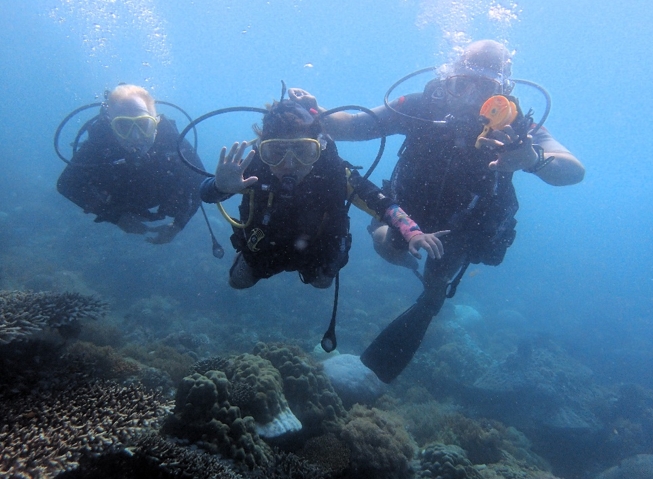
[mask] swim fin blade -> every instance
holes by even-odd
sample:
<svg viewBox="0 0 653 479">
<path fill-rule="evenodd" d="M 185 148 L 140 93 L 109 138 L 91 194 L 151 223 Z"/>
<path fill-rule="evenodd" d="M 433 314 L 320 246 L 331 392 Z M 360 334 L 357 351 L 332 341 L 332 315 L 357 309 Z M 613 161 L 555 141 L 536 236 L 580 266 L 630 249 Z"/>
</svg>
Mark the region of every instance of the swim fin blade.
<svg viewBox="0 0 653 479">
<path fill-rule="evenodd" d="M 361 356 L 361 361 L 376 374 L 379 379 L 385 383 L 390 383 L 402 372 L 409 363 L 420 345 L 433 316 L 433 308 L 427 301 L 418 301 L 387 326 L 374 340 Z"/>
</svg>

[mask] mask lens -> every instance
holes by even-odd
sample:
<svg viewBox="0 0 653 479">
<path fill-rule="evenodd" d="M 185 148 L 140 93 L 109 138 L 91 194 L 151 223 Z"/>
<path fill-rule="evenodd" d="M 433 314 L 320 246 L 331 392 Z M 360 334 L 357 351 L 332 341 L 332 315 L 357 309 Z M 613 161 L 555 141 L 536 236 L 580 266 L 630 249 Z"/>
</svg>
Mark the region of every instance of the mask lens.
<svg viewBox="0 0 653 479">
<path fill-rule="evenodd" d="M 145 138 L 149 138 L 153 136 L 156 130 L 157 121 L 154 117 L 147 115 L 135 117 L 119 116 L 114 118 L 111 122 L 111 126 L 116 135 L 123 139 L 128 139 L 132 133 L 134 127 L 136 127 Z"/>
<path fill-rule="evenodd" d="M 271 166 L 276 166 L 280 164 L 283 160 L 287 152 L 286 148 L 276 142 L 276 140 L 267 140 L 262 142 L 259 147 L 259 153 L 262 161 L 267 164 Z"/>
<path fill-rule="evenodd" d="M 459 97 L 470 94 L 476 91 L 479 95 L 487 98 L 495 94 L 500 93 L 501 89 L 501 85 L 496 81 L 489 78 L 460 75 L 459 75 L 446 78 L 446 87 L 449 94 L 455 97 Z"/>
<path fill-rule="evenodd" d="M 124 139 L 128 138 L 134 125 L 133 121 L 130 119 L 118 117 L 113 119 L 111 123 L 111 127 L 118 136 Z"/>
<path fill-rule="evenodd" d="M 453 76 L 446 79 L 446 86 L 447 90 L 452 96 L 457 97 L 463 96 L 465 94 L 470 90 L 471 86 L 471 81 L 469 77 L 463 76 Z"/>
<path fill-rule="evenodd" d="M 153 117 L 147 116 L 141 116 L 143 117 L 138 117 L 134 119 L 134 123 L 138 128 L 143 135 L 147 138 L 152 137 L 156 129 L 156 121 Z"/>
<path fill-rule="evenodd" d="M 314 140 L 309 141 L 305 140 L 306 141 L 297 142 L 290 148 L 296 157 L 302 164 L 307 165 L 311 165 L 316 162 L 320 155 L 320 145 L 318 141 Z"/>
<path fill-rule="evenodd" d="M 321 149 L 319 141 L 314 139 L 305 138 L 291 140 L 279 139 L 266 140 L 262 142 L 259 147 L 259 153 L 262 161 L 271 166 L 279 166 L 289 153 L 302 164 L 308 166 L 316 162 L 320 158 Z"/>
</svg>

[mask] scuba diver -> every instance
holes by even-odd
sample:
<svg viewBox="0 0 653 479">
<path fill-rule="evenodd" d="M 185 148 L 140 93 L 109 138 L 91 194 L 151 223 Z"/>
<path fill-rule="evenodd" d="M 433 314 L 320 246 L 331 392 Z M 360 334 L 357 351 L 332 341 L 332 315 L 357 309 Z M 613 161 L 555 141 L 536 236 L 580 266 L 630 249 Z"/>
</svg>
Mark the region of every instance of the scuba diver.
<svg viewBox="0 0 653 479">
<path fill-rule="evenodd" d="M 240 222 L 226 216 L 233 228 L 232 243 L 237 253 L 229 274 L 229 285 L 237 289 L 250 288 L 259 281 L 285 271 L 298 271 L 301 281 L 317 288 L 328 288 L 341 268 L 346 265 L 351 242 L 348 211 L 349 201 L 390 225 L 412 255 L 420 257 L 419 249 L 424 249 L 433 260 L 442 256 L 442 246 L 438 237 L 447 232 L 425 234 L 395 203 L 339 156 L 334 142 L 322 133 L 322 126 L 315 110 L 307 110 L 294 101 L 284 99 L 274 102 L 263 117 L 262 127 L 254 126 L 258 138 L 251 142 L 235 143 L 228 152 L 226 147 L 222 148 L 214 177 L 207 178 L 201 185 L 201 199 L 208 203 L 218 203 L 238 193 L 244 194 L 239 208 Z M 253 149 L 243 158 L 244 152 L 251 144 Z"/>
<path fill-rule="evenodd" d="M 438 68 L 436 77 L 427 84 L 423 92 L 402 96 L 391 102 L 386 99 L 395 86 L 419 72 L 403 78 L 390 89 L 382 106 L 372 109 L 379 121 L 372 121 L 368 115 L 339 112 L 324 118 L 325 131 L 336 140 L 360 141 L 393 134 L 404 134 L 405 140 L 398 154 L 399 158 L 389 181 L 384 181 L 384 192 L 405 209 L 408 214 L 427 231 L 450 230 L 442 239 L 445 253 L 439 258 L 427 257 L 422 278 L 424 290 L 415 303 L 382 331 L 361 355 L 360 360 L 385 383 L 390 383 L 405 369 L 418 349 L 432 319 L 440 310 L 446 298 L 451 298 L 469 263 L 499 265 L 515 237 L 515 213 L 519 207 L 512 181 L 513 174 L 520 170 L 537 176 L 550 185 L 560 186 L 578 183 L 584 178 L 584 166 L 542 126 L 545 117 L 534 127 L 530 112 L 524 116 L 511 94 L 515 81 L 535 85 L 524 80 L 511 80 L 511 55 L 504 45 L 491 40 L 481 40 L 468 45 L 457 59 Z M 393 230 L 374 220 L 369 228 L 376 251 L 389 262 L 417 270 L 418 263 L 409 256 Z M 479 112 L 486 101 L 500 98 L 515 110 L 507 122 L 489 128 L 490 117 L 495 111 L 480 119 Z M 299 88 L 290 88 L 289 97 L 305 107 L 320 110 L 314 96 Z"/>
<path fill-rule="evenodd" d="M 145 89 L 136 85 L 121 84 L 106 94 L 106 101 L 102 103 L 100 113 L 88 126 L 88 137 L 79 147 L 58 179 L 56 190 L 85 211 L 96 215 L 95 222 L 112 222 L 128 233 L 146 235 L 146 241 L 156 244 L 168 243 L 183 229 L 201 204 L 199 188 L 204 176 L 190 169 L 180 160 L 177 148 L 178 131 L 174 121 L 162 115 L 157 116 L 155 101 Z M 185 158 L 201 171 L 205 168 L 189 143 L 184 141 Z M 172 217 L 172 221 L 152 226 L 145 223 L 162 221 Z M 57 147 L 58 133 L 55 137 L 55 148 Z"/>
</svg>

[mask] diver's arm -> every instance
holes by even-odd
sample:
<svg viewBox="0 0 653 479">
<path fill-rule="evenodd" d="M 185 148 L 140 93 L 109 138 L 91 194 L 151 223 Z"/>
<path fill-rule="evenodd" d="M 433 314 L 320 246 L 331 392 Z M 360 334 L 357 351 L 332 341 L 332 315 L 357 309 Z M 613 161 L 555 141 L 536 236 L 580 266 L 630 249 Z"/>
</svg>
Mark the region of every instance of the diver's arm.
<svg viewBox="0 0 653 479">
<path fill-rule="evenodd" d="M 573 155 L 569 152 L 551 151 L 544 150 L 543 155 L 545 160 L 552 156 L 554 157 L 551 161 L 540 169 L 532 173 L 547 183 L 554 186 L 565 186 L 579 183 L 584 179 L 585 169 L 581 162 Z"/>
<path fill-rule="evenodd" d="M 326 131 L 334 140 L 355 141 L 360 141 L 378 138 L 384 135 L 391 135 L 401 132 L 401 119 L 385 106 L 381 105 L 370 110 L 375 114 L 377 119 L 365 112 L 354 113 L 342 112 L 334 113 L 321 118 Z M 327 111 L 318 105 L 316 98 L 307 91 L 297 88 L 290 88 L 288 92 L 289 98 L 299 103 L 308 110 L 312 109 L 321 112 Z M 405 100 L 414 96 L 418 97 L 421 95 L 409 95 L 393 101 L 390 106 L 395 109 L 403 108 Z"/>
<path fill-rule="evenodd" d="M 538 158 L 538 162 L 528 171 L 534 174 L 547 183 L 554 186 L 565 186 L 579 183 L 584 179 L 585 169 L 581 162 L 568 150 L 565 147 L 552 137 L 546 128 L 542 127 L 535 135 L 533 139 L 534 144 L 538 145 L 542 148 L 542 152 Z"/>
<path fill-rule="evenodd" d="M 217 203 L 223 201 L 237 193 L 242 191 L 258 181 L 258 177 L 252 176 L 245 179 L 243 174 L 255 156 L 255 150 L 251 150 L 245 158 L 242 157 L 245 149 L 249 146 L 247 141 L 234 143 L 228 153 L 226 147 L 222 148 L 216 170 L 215 177 L 208 178 L 202 182 L 200 190 L 201 197 L 204 202 L 211 203 Z"/>
<path fill-rule="evenodd" d="M 234 195 L 230 193 L 226 193 L 222 192 L 217 189 L 214 177 L 208 177 L 201 183 L 200 188 L 200 196 L 203 202 L 216 204 L 226 200 Z"/>
<path fill-rule="evenodd" d="M 384 105 L 371 109 L 377 116 L 381 120 L 381 124 L 368 114 L 364 112 L 355 113 L 339 112 L 324 117 L 322 121 L 326 130 L 335 140 L 354 141 L 358 141 L 374 139 L 383 136 L 382 129 L 383 119 L 391 113 Z"/>
<path fill-rule="evenodd" d="M 418 225 L 392 199 L 385 196 L 379 188 L 370 181 L 364 178 L 356 171 L 348 168 L 348 196 L 353 194 L 352 203 L 358 208 L 374 217 L 378 221 L 382 221 L 398 231 L 406 242 L 410 254 L 421 260 L 420 249 L 424 249 L 430 257 L 440 259 L 443 253 L 443 247 L 438 237 L 450 231 L 443 231 L 435 233 L 423 233 Z"/>
<path fill-rule="evenodd" d="M 488 165 L 491 170 L 495 171 L 514 172 L 520 170 L 534 174 L 547 183 L 556 186 L 572 185 L 581 182 L 584 176 L 584 168 L 580 161 L 550 135 L 544 127 L 540 128 L 533 137 L 529 135 L 521 141 L 511 126 L 507 126 L 502 129 L 493 131 L 487 137 L 477 139 L 480 145 L 491 149 L 496 148 L 497 152 L 496 159 Z"/>
</svg>

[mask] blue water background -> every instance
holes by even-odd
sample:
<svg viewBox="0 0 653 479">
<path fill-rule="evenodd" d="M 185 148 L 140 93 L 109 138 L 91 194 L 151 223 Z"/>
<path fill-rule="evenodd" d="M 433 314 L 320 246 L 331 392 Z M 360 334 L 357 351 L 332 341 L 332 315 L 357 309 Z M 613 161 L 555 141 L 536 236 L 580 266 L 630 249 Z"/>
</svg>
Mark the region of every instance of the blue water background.
<svg viewBox="0 0 653 479">
<path fill-rule="evenodd" d="M 349 103 L 376 107 L 391 84 L 410 71 L 442 63 L 460 39 L 504 38 L 515 52 L 513 76 L 538 82 L 549 90 L 554 105 L 546 127 L 586 165 L 587 173 L 583 184 L 556 189 L 523 172 L 514 175 L 520 203 L 517 238 L 501 267 L 471 266 L 453 302 L 473 304 L 489 322 L 503 310 L 517 310 L 528 322 L 520 325 L 522 335 L 544 330 L 609 382 L 634 381 L 652 388 L 653 290 L 651 113 L 653 109 L 653 64 L 650 60 L 653 12 L 648 0 L 609 2 L 546 0 L 503 5 L 516 17 L 499 23 L 487 17 L 493 3 L 483 0 L 470 2 L 381 0 L 346 1 L 214 0 L 183 1 L 135 0 L 114 3 L 88 0 L 35 0 L 0 7 L 0 44 L 2 100 L 0 111 L 0 240 L 3 289 L 24 287 L 38 275 L 67 274 L 71 282 L 111 299 L 117 311 L 153 294 L 176 299 L 189 313 L 220 321 L 232 321 L 255 339 L 299 338 L 316 345 L 329 320 L 331 293 L 303 286 L 295 275 L 281 275 L 242 293 L 229 290 L 225 280 L 233 254 L 229 246 L 229 229 L 212 207 L 208 211 L 217 236 L 228 252 L 222 261 L 211 257 L 209 236 L 199 212 L 172 244 L 154 247 L 107 224 L 97 224 L 55 191 L 56 180 L 65 165 L 55 155 L 51 139 L 58 124 L 73 108 L 102 99 L 103 92 L 122 81 L 144 85 L 159 99 L 177 103 L 195 117 L 217 108 L 240 105 L 260 107 L 280 97 L 281 81 L 312 91 L 327 108 Z M 352 210 L 354 242 L 350 262 L 341 275 L 340 315 L 342 348 L 358 354 L 370 339 L 347 338 L 347 322 L 363 318 L 378 329 L 411 304 L 419 293 L 419 283 L 409 272 L 384 264 L 373 252 L 365 228 L 368 218 Z M 200 153 L 208 169 L 214 168 L 219 146 L 252 137 L 251 124 L 259 119 L 254 114 L 237 114 L 207 122 L 200 127 Z M 378 143 L 340 144 L 343 157 L 369 167 Z M 401 138 L 392 138 L 372 179 L 377 182 L 389 176 Z M 80 124 L 74 120 L 61 138 L 64 152 Z M 426 74 L 397 94 L 416 90 L 430 78 Z M 539 98 L 525 92 L 539 115 L 544 107 Z M 161 109 L 172 116 L 185 126 L 177 112 Z"/>
</svg>

